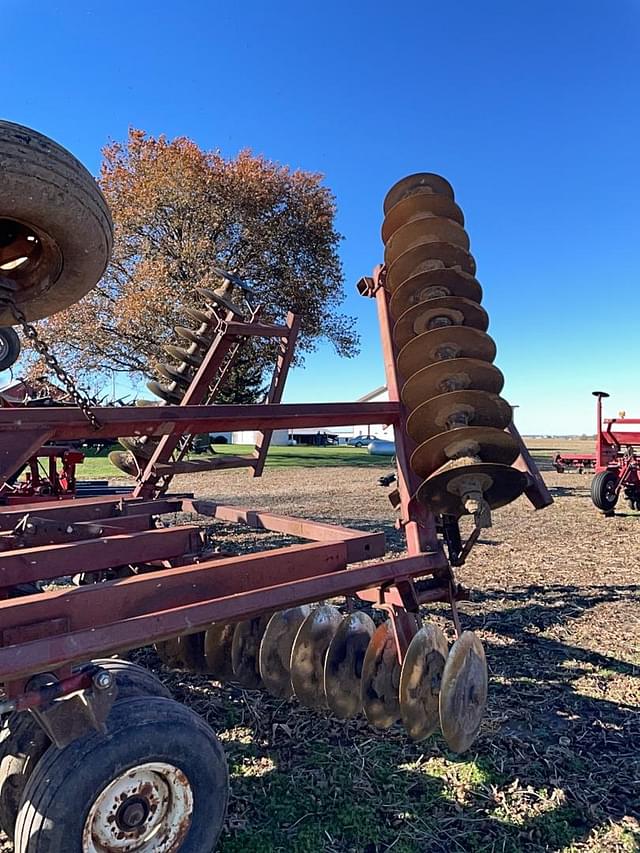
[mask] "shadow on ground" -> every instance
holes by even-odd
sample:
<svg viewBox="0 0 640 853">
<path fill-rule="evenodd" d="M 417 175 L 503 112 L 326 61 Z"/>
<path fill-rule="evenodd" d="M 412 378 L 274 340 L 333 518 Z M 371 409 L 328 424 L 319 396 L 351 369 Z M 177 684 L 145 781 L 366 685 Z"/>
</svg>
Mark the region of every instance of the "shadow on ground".
<svg viewBox="0 0 640 853">
<path fill-rule="evenodd" d="M 231 768 L 232 792 L 227 831 L 220 848 L 225 853 L 244 851 L 338 851 L 358 853 L 453 851 L 473 853 L 562 850 L 629 851 L 639 850 L 640 788 L 640 659 L 594 650 L 553 637 L 554 632 L 571 632 L 587 614 L 600 607 L 638 608 L 640 585 L 579 587 L 558 585 L 547 588 L 535 586 L 481 593 L 475 612 L 464 615 L 467 626 L 479 632 L 486 644 L 492 679 L 488 714 L 480 736 L 467 756 L 451 754 L 439 734 L 419 744 L 409 743 L 399 725 L 386 732 L 376 732 L 361 719 L 345 722 L 233 686 L 223 688 L 203 677 L 163 670 L 176 695 L 208 719 L 222 737 Z M 150 651 L 140 653 L 148 666 L 163 669 Z M 605 635 L 592 640 L 605 651 L 613 646 Z"/>
</svg>

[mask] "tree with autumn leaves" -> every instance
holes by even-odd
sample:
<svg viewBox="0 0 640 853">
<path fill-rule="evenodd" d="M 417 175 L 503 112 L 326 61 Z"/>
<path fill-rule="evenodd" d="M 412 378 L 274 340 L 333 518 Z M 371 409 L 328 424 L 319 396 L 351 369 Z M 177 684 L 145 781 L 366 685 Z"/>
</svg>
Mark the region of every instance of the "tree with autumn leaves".
<svg viewBox="0 0 640 853">
<path fill-rule="evenodd" d="M 297 348 L 298 364 L 323 339 L 332 343 L 339 356 L 353 356 L 359 344 L 352 319 L 339 311 L 344 295 L 342 271 L 337 249 L 340 238 L 334 228 L 335 204 L 331 192 L 320 183 L 323 176 L 282 166 L 245 150 L 229 160 L 216 151 L 204 151 L 188 138 L 165 139 L 132 128 L 125 143 L 114 142 L 105 147 L 99 183 L 110 206 L 115 226 L 115 242 L 112 260 L 103 280 L 82 301 L 40 323 L 43 335 L 68 369 L 77 376 L 104 377 L 114 371 L 124 371 L 135 377 L 153 374 L 156 363 L 168 360 L 161 347 L 175 340 L 172 327 L 189 324 L 182 310 L 187 306 L 203 307 L 195 287 L 220 285 L 211 267 L 222 267 L 253 283 L 263 309 L 262 320 L 281 323 L 290 309 L 303 317 Z M 220 401 L 248 402 L 259 396 L 267 369 L 273 362 L 273 343 L 257 340 L 243 356 Z"/>
</svg>

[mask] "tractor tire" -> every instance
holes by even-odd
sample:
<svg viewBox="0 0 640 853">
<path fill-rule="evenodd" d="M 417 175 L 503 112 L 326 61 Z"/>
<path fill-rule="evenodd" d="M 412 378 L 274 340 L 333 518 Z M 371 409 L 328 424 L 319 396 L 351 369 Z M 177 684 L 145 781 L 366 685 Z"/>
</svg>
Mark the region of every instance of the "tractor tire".
<svg viewBox="0 0 640 853">
<path fill-rule="evenodd" d="M 20 340 L 16 332 L 10 327 L 0 327 L 0 371 L 8 370 L 15 362 L 18 358 L 21 350 Z"/>
<path fill-rule="evenodd" d="M 51 746 L 36 767 L 24 791 L 16 824 L 14 853 L 84 853 L 89 850 L 134 850 L 158 853 L 212 853 L 222 829 L 228 800 L 228 774 L 224 753 L 213 731 L 191 710 L 172 700 L 146 697 L 115 702 L 104 732 L 91 732 L 61 749 Z"/>
<path fill-rule="evenodd" d="M 107 204 L 94 178 L 82 164 L 64 148 L 36 131 L 14 123 L 0 120 L 0 168 L 2 175 L 0 186 L 0 275 L 11 280 L 15 287 L 15 303 L 30 321 L 49 316 L 78 301 L 101 279 L 109 261 L 113 243 L 113 225 Z M 0 311 L 0 325 L 11 325 L 16 322 L 9 308 Z M 25 258 L 11 259 L 23 252 Z"/>
<path fill-rule="evenodd" d="M 618 500 L 618 495 L 615 491 L 618 479 L 616 473 L 610 470 L 605 470 L 595 475 L 592 480 L 591 487 L 591 497 L 593 502 L 596 507 L 606 514 L 611 514 Z"/>
<path fill-rule="evenodd" d="M 0 827 L 8 837 L 13 838 L 18 807 L 25 787 L 36 765 L 51 745 L 51 740 L 29 712 L 14 712 L 6 718 L 0 732 Z M 112 673 L 118 687 L 118 700 L 144 696 L 154 696 L 170 699 L 172 694 L 152 673 L 135 663 L 118 659 L 101 659 L 92 661 Z"/>
</svg>

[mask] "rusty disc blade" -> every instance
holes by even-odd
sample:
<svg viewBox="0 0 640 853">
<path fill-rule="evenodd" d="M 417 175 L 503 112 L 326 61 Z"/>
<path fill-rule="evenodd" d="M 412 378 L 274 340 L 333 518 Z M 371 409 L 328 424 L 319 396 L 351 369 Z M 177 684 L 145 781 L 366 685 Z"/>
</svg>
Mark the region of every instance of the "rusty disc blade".
<svg viewBox="0 0 640 853">
<path fill-rule="evenodd" d="M 261 641 L 271 614 L 269 614 L 236 623 L 231 646 L 231 657 L 234 680 L 244 687 L 250 689 L 258 689 L 262 683 L 259 668 L 259 654 Z"/>
<path fill-rule="evenodd" d="M 434 194 L 442 194 L 454 200 L 454 192 L 450 183 L 443 177 L 434 173 L 423 172 L 406 176 L 395 183 L 386 194 L 383 204 L 383 209 L 385 214 L 402 199 L 417 192 L 430 192 Z"/>
<path fill-rule="evenodd" d="M 232 312 L 238 316 L 242 316 L 243 312 L 241 308 L 238 306 L 223 293 L 206 287 L 199 287 L 195 290 L 206 299 L 211 305 L 224 308 L 225 309 Z"/>
<path fill-rule="evenodd" d="M 188 318 L 197 323 L 207 326 L 211 325 L 217 322 L 217 318 L 212 316 L 208 313 L 199 309 L 190 307 L 185 307 L 184 311 Z"/>
<path fill-rule="evenodd" d="M 383 243 L 387 243 L 393 234 L 404 225 L 421 216 L 430 215 L 448 218 L 464 227 L 464 215 L 461 209 L 452 199 L 445 195 L 426 192 L 418 192 L 404 198 L 392 207 L 385 217 L 381 232 Z"/>
<path fill-rule="evenodd" d="M 204 334 L 195 331 L 187 327 L 181 326 L 176 326 L 174 329 L 176 335 L 182 339 L 196 344 L 204 350 L 208 349 L 212 341 L 212 338 Z"/>
<path fill-rule="evenodd" d="M 401 718 L 410 738 L 414 740 L 422 740 L 434 732 L 439 722 L 439 697 L 441 680 L 448 652 L 448 643 L 443 633 L 436 625 L 429 623 L 420 629 L 414 636 L 409 645 L 402 665 L 399 691 Z"/>
<path fill-rule="evenodd" d="M 412 411 L 428 399 L 453 390 L 468 389 L 480 390 L 499 394 L 504 384 L 503 374 L 496 366 L 488 362 L 471 358 L 457 358 L 436 362 L 417 371 L 404 384 L 400 393 L 407 410 Z"/>
<path fill-rule="evenodd" d="M 386 244 L 384 254 L 384 261 L 389 266 L 402 254 L 417 245 L 429 242 L 447 243 L 458 246 L 468 253 L 470 246 L 469 238 L 463 227 L 453 220 L 438 216 L 426 215 L 414 219 L 401 226 L 393 235 Z"/>
<path fill-rule="evenodd" d="M 301 624 L 311 612 L 310 605 L 303 605 L 274 613 L 269 620 L 262 638 L 259 655 L 259 669 L 263 684 L 268 693 L 276 698 L 285 699 L 293 695 L 290 671 L 292 647 Z"/>
<path fill-rule="evenodd" d="M 390 310 L 394 318 L 398 319 L 407 310 L 415 305 L 433 298 L 448 296 L 454 296 L 469 299 L 479 304 L 482 298 L 482 288 L 478 281 L 471 275 L 459 269 L 445 268 L 441 269 L 430 270 L 413 275 L 400 284 L 393 292 L 390 303 Z"/>
<path fill-rule="evenodd" d="M 385 285 L 392 293 L 408 279 L 417 275 L 422 272 L 440 268 L 458 268 L 474 277 L 476 270 L 476 265 L 473 256 L 462 248 L 450 243 L 427 240 L 421 243 L 412 247 L 400 255 L 388 266 Z M 438 262 L 443 266 L 438 268 Z"/>
<path fill-rule="evenodd" d="M 154 451 L 157 445 L 157 440 L 153 441 L 149 440 L 145 441 L 134 437 L 120 437 L 118 440 L 122 446 L 140 460 L 146 460 L 150 458 Z"/>
<path fill-rule="evenodd" d="M 374 727 L 380 729 L 387 729 L 400 718 L 399 687 L 401 668 L 398 658 L 396 643 L 391 622 L 387 621 L 378 627 L 374 633 L 364 658 L 361 685 L 361 695 L 362 705 L 368 722 Z"/>
<path fill-rule="evenodd" d="M 361 708 L 361 686 L 362 670 L 365 654 L 375 630 L 375 623 L 365 612 L 357 611 L 344 617 L 328 648 L 324 669 L 324 686 L 328 707 L 338 718 L 345 719 L 357 715 Z"/>
<path fill-rule="evenodd" d="M 424 479 L 456 457 L 465 456 L 477 457 L 483 462 L 497 463 L 509 466 L 516 460 L 520 452 L 518 442 L 507 432 L 499 428 L 470 426 L 458 428 L 441 433 L 420 444 L 411 456 L 410 465 L 413 471 Z"/>
<path fill-rule="evenodd" d="M 468 421 L 464 426 L 491 426 L 504 430 L 512 421 L 512 408 L 503 398 L 488 392 L 469 389 L 465 389 L 442 394 L 425 401 L 412 412 L 407 420 L 406 430 L 418 444 L 442 432 L 455 428 L 455 424 L 449 425 L 454 414 L 461 411 L 467 413 Z"/>
<path fill-rule="evenodd" d="M 464 631 L 453 645 L 448 655 L 442 676 L 439 700 L 440 725 L 444 736 L 450 749 L 457 753 L 465 752 L 473 742 L 479 730 L 486 706 L 488 686 L 488 674 L 485 653 L 479 638 L 472 631 Z"/>
<path fill-rule="evenodd" d="M 337 630 L 342 618 L 339 609 L 331 605 L 321 605 L 312 611 L 305 619 L 299 629 L 292 648 L 291 661 L 291 682 L 297 699 L 304 705 L 311 708 L 327 707 L 324 691 L 324 664 L 327 650 Z"/>
<path fill-rule="evenodd" d="M 134 455 L 128 451 L 111 451 L 108 456 L 110 462 L 119 470 L 131 476 L 137 477 L 139 474 L 141 469 L 136 462 Z"/>
<path fill-rule="evenodd" d="M 233 679 L 232 656 L 232 644 L 235 627 L 235 623 L 216 623 L 207 629 L 204 638 L 204 651 L 207 671 L 215 680 L 223 682 Z"/>
<path fill-rule="evenodd" d="M 179 404 L 182 398 L 182 396 L 178 390 L 162 384 L 155 380 L 151 380 L 146 383 L 148 389 L 156 396 L 171 404 Z"/>
<path fill-rule="evenodd" d="M 170 355 L 178 361 L 197 368 L 202 364 L 202 355 L 197 352 L 191 352 L 185 348 L 173 345 L 165 345 L 164 348 L 165 352 Z"/>
<path fill-rule="evenodd" d="M 452 326 L 428 331 L 411 339 L 398 353 L 398 370 L 407 380 L 420 370 L 436 362 L 456 358 L 472 358 L 491 363 L 496 356 L 496 347 L 492 338 L 485 332 L 465 326 Z"/>
<path fill-rule="evenodd" d="M 177 368 L 171 365 L 159 364 L 156 369 L 159 374 L 165 379 L 172 381 L 185 388 L 188 387 L 191 381 L 191 372 L 181 371 Z"/>
<path fill-rule="evenodd" d="M 418 489 L 416 497 L 435 514 L 448 514 L 458 517 L 466 514 L 459 495 L 451 489 L 460 477 L 472 475 L 489 477 L 492 483 L 483 493 L 485 499 L 493 510 L 507 504 L 519 497 L 525 490 L 527 481 L 524 474 L 512 467 L 495 463 L 475 463 L 463 467 L 445 466 L 428 477 Z"/>
<path fill-rule="evenodd" d="M 487 313 L 482 307 L 475 302 L 464 298 L 447 296 L 428 300 L 411 307 L 399 317 L 393 328 L 393 337 L 397 346 L 401 348 L 412 339 L 418 335 L 430 330 L 429 323 L 435 321 L 439 317 L 448 317 L 453 320 L 453 325 L 462 325 L 484 331 L 488 329 L 489 319 Z"/>
</svg>

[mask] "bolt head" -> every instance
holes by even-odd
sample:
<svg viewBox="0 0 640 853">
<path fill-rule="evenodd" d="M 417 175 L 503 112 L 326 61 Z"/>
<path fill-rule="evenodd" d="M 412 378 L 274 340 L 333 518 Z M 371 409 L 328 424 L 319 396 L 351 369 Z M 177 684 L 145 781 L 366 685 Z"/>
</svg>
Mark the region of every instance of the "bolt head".
<svg viewBox="0 0 640 853">
<path fill-rule="evenodd" d="M 103 670 L 94 675 L 93 682 L 95 687 L 100 690 L 107 690 L 112 686 L 113 682 L 113 677 L 108 671 Z"/>
</svg>

